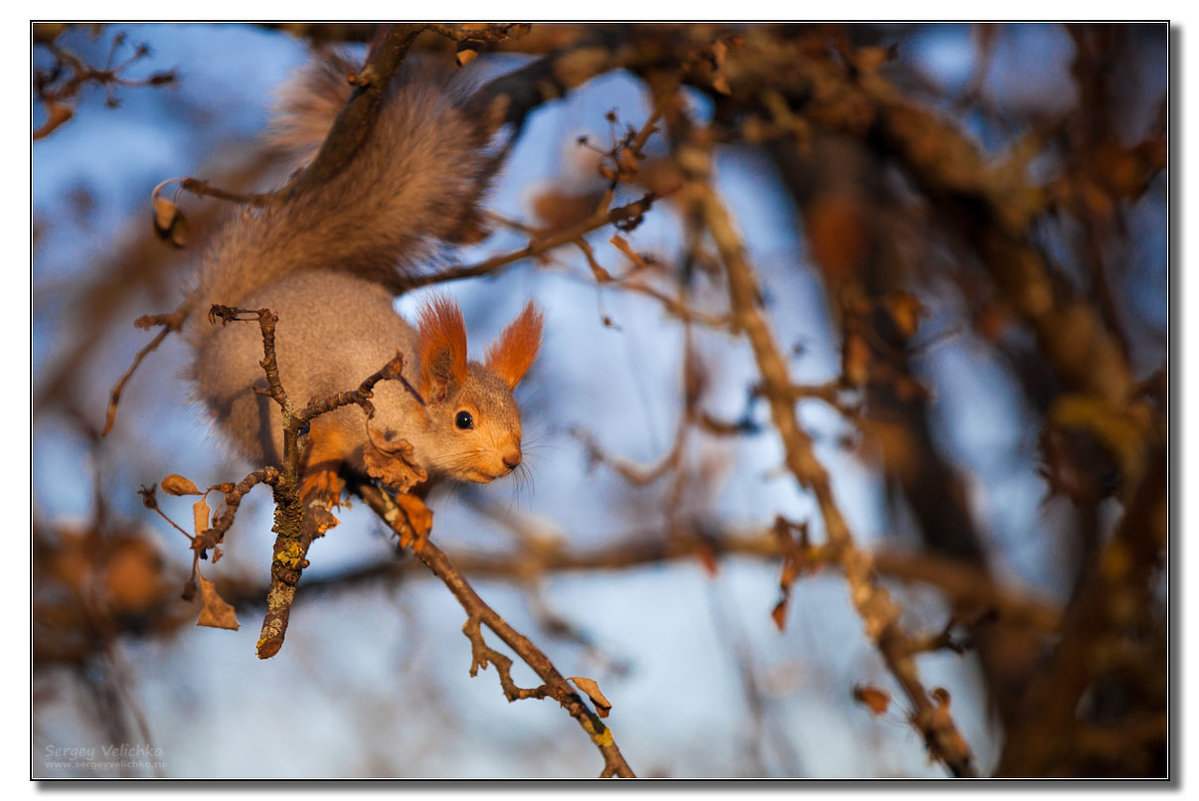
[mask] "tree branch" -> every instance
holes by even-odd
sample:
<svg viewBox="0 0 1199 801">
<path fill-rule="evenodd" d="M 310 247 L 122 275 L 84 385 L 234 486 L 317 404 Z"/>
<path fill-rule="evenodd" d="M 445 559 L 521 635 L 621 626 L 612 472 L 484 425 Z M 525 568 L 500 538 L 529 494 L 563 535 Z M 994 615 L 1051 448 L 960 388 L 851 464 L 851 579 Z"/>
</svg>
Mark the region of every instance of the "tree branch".
<svg viewBox="0 0 1199 801">
<path fill-rule="evenodd" d="M 463 630 L 472 641 L 472 673 L 495 653 L 482 644 L 481 635 L 476 636 L 479 623 L 487 626 L 531 667 L 545 683 L 544 687 L 529 691 L 520 689 L 504 678 L 509 665 L 502 660 L 496 663 L 508 699 L 535 697 L 551 697 L 558 701 L 577 721 L 603 755 L 605 765 L 601 776 L 635 777 L 616 744 L 611 731 L 568 685 L 566 680 L 545 655 L 527 638 L 511 627 L 504 619 L 482 600 L 445 554 L 431 542 L 426 542 L 423 548 L 415 552 L 418 559 L 443 582 L 463 607 L 469 617 Z M 403 511 L 392 498 L 373 485 L 360 484 L 354 490 L 380 518 L 401 538 L 411 537 Z"/>
</svg>

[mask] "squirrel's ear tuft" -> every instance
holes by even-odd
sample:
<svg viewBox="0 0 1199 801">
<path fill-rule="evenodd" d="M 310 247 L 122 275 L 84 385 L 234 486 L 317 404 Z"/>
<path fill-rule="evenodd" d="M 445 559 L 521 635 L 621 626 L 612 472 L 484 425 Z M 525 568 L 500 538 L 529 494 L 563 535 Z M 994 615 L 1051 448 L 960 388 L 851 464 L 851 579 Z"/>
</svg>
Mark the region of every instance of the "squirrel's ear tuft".
<svg viewBox="0 0 1199 801">
<path fill-rule="evenodd" d="M 466 331 L 461 310 L 455 302 L 445 297 L 433 297 L 422 309 L 419 315 L 421 382 L 422 395 L 431 396 L 439 400 L 445 398 L 458 386 L 465 382 L 468 376 Z"/>
<path fill-rule="evenodd" d="M 488 349 L 486 355 L 486 366 L 504 381 L 513 390 L 530 368 L 540 347 L 544 315 L 530 299 L 526 304 L 520 315 L 504 329 L 498 338 Z"/>
</svg>

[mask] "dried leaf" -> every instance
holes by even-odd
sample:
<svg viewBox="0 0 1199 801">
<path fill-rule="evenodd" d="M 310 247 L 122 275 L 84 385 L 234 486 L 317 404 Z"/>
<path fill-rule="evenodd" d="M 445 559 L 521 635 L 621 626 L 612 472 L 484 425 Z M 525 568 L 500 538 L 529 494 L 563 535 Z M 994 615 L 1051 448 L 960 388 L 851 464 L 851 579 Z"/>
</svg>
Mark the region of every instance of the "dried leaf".
<svg viewBox="0 0 1199 801">
<path fill-rule="evenodd" d="M 886 712 L 889 706 L 890 700 L 889 694 L 877 688 L 863 685 L 856 685 L 853 691 L 854 700 L 869 707 L 873 714 L 880 715 Z"/>
<path fill-rule="evenodd" d="M 401 537 L 401 546 L 406 547 L 411 544 L 414 551 L 420 552 L 427 539 L 432 526 L 433 514 L 421 499 L 415 496 L 407 494 L 399 494 L 394 498 L 401 508 L 415 537 Z"/>
<path fill-rule="evenodd" d="M 785 630 L 788 599 L 785 597 L 776 604 L 771 613 L 772 618 L 778 630 L 781 632 Z"/>
<path fill-rule="evenodd" d="M 74 114 L 74 110 L 71 106 L 55 101 L 51 101 L 46 105 L 47 119 L 43 124 L 42 129 L 48 133 L 72 118 Z"/>
<path fill-rule="evenodd" d="M 900 292 L 891 293 L 884 299 L 883 303 L 899 331 L 904 337 L 910 339 L 917 331 L 920 319 L 924 313 L 923 307 L 919 300 L 910 294 Z"/>
<path fill-rule="evenodd" d="M 197 573 L 203 606 L 196 625 L 235 630 L 239 630 L 239 624 L 235 615 L 234 607 L 226 602 L 216 591 L 213 584 L 202 575 Z"/>
<path fill-rule="evenodd" d="M 107 596 L 116 608 L 124 612 L 140 612 L 146 610 L 158 597 L 161 566 L 158 555 L 151 543 L 141 539 L 129 539 L 121 542 L 110 556 L 105 567 L 104 579 Z"/>
<path fill-rule="evenodd" d="M 865 339 L 859 333 L 849 331 L 846 335 L 843 347 L 842 368 L 844 378 L 853 386 L 864 386 L 869 379 L 869 369 L 871 358 L 871 350 Z"/>
<path fill-rule="evenodd" d="M 597 203 L 602 196 L 602 191 L 578 192 L 574 193 L 562 192 L 552 188 L 534 195 L 530 204 L 532 212 L 545 227 L 556 229 L 576 224 L 587 218 L 595 209 Z"/>
<path fill-rule="evenodd" d="M 474 41 L 466 40 L 458 44 L 456 58 L 459 67 L 464 67 L 476 59 L 479 54 L 479 43 Z"/>
<path fill-rule="evenodd" d="M 154 221 L 154 229 L 159 237 L 177 247 L 182 248 L 186 243 L 186 236 L 187 228 L 186 219 L 175 203 L 162 197 L 154 197 L 153 201 Z"/>
<path fill-rule="evenodd" d="M 393 441 L 385 440 L 372 429 L 368 429 L 370 441 L 362 452 L 368 475 L 379 480 L 399 493 L 406 493 L 414 486 L 425 481 L 428 474 L 415 463 L 412 445 L 406 440 L 401 439 Z"/>
<path fill-rule="evenodd" d="M 210 510 L 205 498 L 201 497 L 193 506 L 194 531 L 196 536 L 200 536 L 203 532 L 209 528 L 209 520 Z"/>
<path fill-rule="evenodd" d="M 167 231 L 174 223 L 175 218 L 178 213 L 178 208 L 176 204 L 170 200 L 160 197 L 153 198 L 154 221 L 155 227 L 161 232 Z"/>
<path fill-rule="evenodd" d="M 598 685 L 594 680 L 584 677 L 569 677 L 568 681 L 571 681 L 588 696 L 596 708 L 597 714 L 602 718 L 606 718 L 610 712 L 611 704 L 603 694 Z"/>
<path fill-rule="evenodd" d="M 182 476 L 176 474 L 172 474 L 167 476 L 161 481 L 160 485 L 163 491 L 175 496 L 190 495 L 198 495 L 202 494 L 192 481 Z"/>
</svg>

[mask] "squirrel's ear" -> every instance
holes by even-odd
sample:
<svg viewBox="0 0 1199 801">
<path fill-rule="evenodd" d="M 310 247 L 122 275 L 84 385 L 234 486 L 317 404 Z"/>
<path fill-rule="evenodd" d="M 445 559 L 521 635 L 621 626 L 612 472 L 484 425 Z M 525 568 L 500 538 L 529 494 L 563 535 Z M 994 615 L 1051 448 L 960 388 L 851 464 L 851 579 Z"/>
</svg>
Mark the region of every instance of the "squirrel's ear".
<svg viewBox="0 0 1199 801">
<path fill-rule="evenodd" d="M 506 327 L 497 339 L 486 351 L 486 366 L 504 381 L 513 390 L 530 368 L 540 347 L 544 315 L 530 299 L 526 304 L 520 315 Z"/>
<path fill-rule="evenodd" d="M 422 309 L 419 315 L 421 386 L 422 395 L 439 400 L 444 399 L 458 386 L 465 382 L 468 376 L 466 331 L 461 310 L 455 302 L 443 297 L 433 297 Z"/>
</svg>

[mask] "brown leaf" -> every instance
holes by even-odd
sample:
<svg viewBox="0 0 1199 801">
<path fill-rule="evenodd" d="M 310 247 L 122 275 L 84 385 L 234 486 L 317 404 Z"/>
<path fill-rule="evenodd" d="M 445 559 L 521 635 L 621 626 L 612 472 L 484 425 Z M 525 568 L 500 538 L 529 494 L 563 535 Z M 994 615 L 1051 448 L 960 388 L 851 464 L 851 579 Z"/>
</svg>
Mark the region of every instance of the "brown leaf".
<svg viewBox="0 0 1199 801">
<path fill-rule="evenodd" d="M 863 685 L 856 685 L 853 691 L 853 699 L 869 707 L 873 714 L 880 715 L 886 712 L 889 706 L 890 700 L 889 694 L 877 688 Z"/>
<path fill-rule="evenodd" d="M 187 220 L 174 202 L 161 197 L 154 197 L 153 201 L 154 219 L 154 228 L 157 235 L 162 239 L 169 242 L 176 247 L 182 247 L 186 244 Z"/>
<path fill-rule="evenodd" d="M 173 202 L 165 198 L 159 197 L 153 198 L 154 222 L 156 228 L 164 232 L 170 229 L 173 224 L 178 211 L 177 205 Z"/>
<path fill-rule="evenodd" d="M 842 364 L 843 376 L 852 386 L 862 386 L 866 384 L 870 374 L 869 369 L 871 357 L 871 351 L 867 342 L 861 335 L 855 332 L 847 332 L 843 347 Z"/>
<path fill-rule="evenodd" d="M 917 331 L 920 319 L 924 314 L 923 306 L 918 299 L 908 293 L 897 292 L 888 294 L 882 302 L 899 331 L 906 338 L 911 338 Z"/>
<path fill-rule="evenodd" d="M 415 536 L 411 538 L 401 536 L 401 547 L 407 547 L 410 543 L 415 551 L 420 552 L 427 539 L 432 526 L 433 513 L 420 498 L 407 494 L 400 494 L 394 497 L 401 508 Z"/>
<path fill-rule="evenodd" d="M 197 573 L 202 599 L 203 606 L 196 625 L 235 630 L 239 630 L 239 624 L 235 615 L 234 607 L 226 602 L 216 591 L 213 584 L 201 574 Z"/>
<path fill-rule="evenodd" d="M 781 632 L 785 630 L 788 599 L 785 597 L 776 604 L 771 613 L 772 618 L 778 630 Z"/>
<path fill-rule="evenodd" d="M 50 101 L 47 105 L 47 120 L 43 126 L 48 130 L 52 130 L 72 118 L 74 114 L 73 108 L 65 104 L 55 101 Z"/>
<path fill-rule="evenodd" d="M 393 441 L 385 440 L 372 429 L 367 428 L 371 440 L 362 451 L 368 474 L 400 493 L 406 493 L 412 487 L 427 480 L 427 473 L 414 462 L 413 447 L 408 441 L 401 439 Z"/>
<path fill-rule="evenodd" d="M 157 552 L 148 541 L 140 539 L 128 539 L 120 542 L 109 557 L 105 568 L 104 581 L 108 597 L 117 609 L 126 612 L 137 612 L 145 610 L 159 595 L 160 562 Z"/>
<path fill-rule="evenodd" d="M 622 177 L 628 179 L 635 177 L 639 169 L 639 165 L 631 148 L 627 147 L 623 147 L 619 150 L 617 161 Z"/>
<path fill-rule="evenodd" d="M 200 536 L 203 532 L 209 528 L 209 520 L 210 510 L 205 498 L 201 497 L 193 506 L 194 531 L 196 536 Z"/>
<path fill-rule="evenodd" d="M 563 228 L 581 222 L 594 212 L 597 203 L 603 195 L 602 191 L 565 192 L 554 189 L 548 189 L 533 196 L 530 204 L 532 212 L 544 226 L 552 229 Z"/>
<path fill-rule="evenodd" d="M 176 474 L 172 474 L 167 476 L 161 481 L 160 485 L 163 491 L 175 496 L 190 495 L 201 495 L 200 491 L 192 481 L 182 476 Z"/>
<path fill-rule="evenodd" d="M 478 43 L 467 40 L 459 43 L 457 48 L 456 59 L 459 67 L 464 67 L 476 59 L 479 54 L 479 47 Z"/>
<path fill-rule="evenodd" d="M 569 677 L 568 681 L 571 681 L 588 696 L 595 706 L 598 715 L 602 718 L 606 718 L 610 712 L 611 704 L 603 694 L 598 685 L 594 680 L 584 677 Z"/>
<path fill-rule="evenodd" d="M 801 572 L 801 566 L 794 554 L 789 554 L 784 559 L 780 579 L 780 586 L 784 589 L 789 588 L 799 576 Z"/>
</svg>

